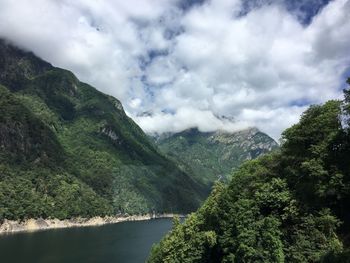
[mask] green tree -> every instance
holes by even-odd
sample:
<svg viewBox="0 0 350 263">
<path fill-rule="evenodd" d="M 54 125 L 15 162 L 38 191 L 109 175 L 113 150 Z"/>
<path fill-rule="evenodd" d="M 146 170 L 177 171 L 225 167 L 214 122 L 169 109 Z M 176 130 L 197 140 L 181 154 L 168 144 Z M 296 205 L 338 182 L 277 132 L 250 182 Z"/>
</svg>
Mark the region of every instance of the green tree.
<svg viewBox="0 0 350 263">
<path fill-rule="evenodd" d="M 229 186 L 216 185 L 210 196 L 199 210 L 182 224 L 178 225 L 152 250 L 149 262 L 322 262 L 349 262 L 350 213 L 348 207 L 350 200 L 350 148 L 348 128 L 344 129 L 341 117 L 344 107 L 349 115 L 350 91 L 345 91 L 345 101 L 330 101 L 322 105 L 311 106 L 301 117 L 300 122 L 283 132 L 282 144 L 279 151 L 243 164 L 233 175 Z M 198 241 L 203 233 L 211 233 L 216 240 L 208 245 Z M 193 256 L 186 254 L 190 250 Z"/>
</svg>

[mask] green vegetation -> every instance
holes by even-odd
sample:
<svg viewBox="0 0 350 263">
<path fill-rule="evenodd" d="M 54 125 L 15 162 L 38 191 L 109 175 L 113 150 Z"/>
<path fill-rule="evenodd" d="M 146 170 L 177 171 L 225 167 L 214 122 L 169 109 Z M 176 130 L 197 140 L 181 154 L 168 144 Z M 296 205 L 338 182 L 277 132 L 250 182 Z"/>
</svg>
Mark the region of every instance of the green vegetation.
<svg viewBox="0 0 350 263">
<path fill-rule="evenodd" d="M 0 40 L 0 96 L 0 222 L 4 219 L 21 219 L 33 217 L 47 217 L 68 218 L 76 216 L 85 217 L 121 213 L 172 212 L 186 213 L 197 208 L 205 196 L 205 186 L 194 180 L 174 163 L 160 153 L 155 146 L 136 124 L 126 115 L 119 100 L 98 91 L 92 87 L 79 81 L 71 72 L 54 67 L 29 53 L 20 50 Z"/>
<path fill-rule="evenodd" d="M 216 184 L 210 196 L 197 212 L 189 216 L 182 225 L 175 221 L 173 229 L 160 243 L 154 246 L 148 262 L 302 262 L 349 262 L 350 254 L 350 213 L 349 209 L 350 195 L 350 92 L 345 90 L 345 102 L 330 101 L 322 105 L 311 106 L 302 116 L 300 122 L 285 131 L 282 136 L 282 147 L 273 153 L 245 163 L 235 172 L 229 185 Z"/>
<path fill-rule="evenodd" d="M 170 158 L 181 164 L 181 167 L 198 180 L 204 183 L 210 189 L 215 181 L 219 179 L 226 181 L 230 179 L 232 172 L 238 168 L 240 164 L 247 160 L 254 159 L 263 154 L 278 148 L 278 144 L 271 138 L 267 135 L 254 128 L 231 133 L 222 131 L 212 132 L 200 132 L 198 129 L 194 128 L 182 132 L 158 137 L 155 140 L 160 150 Z"/>
</svg>

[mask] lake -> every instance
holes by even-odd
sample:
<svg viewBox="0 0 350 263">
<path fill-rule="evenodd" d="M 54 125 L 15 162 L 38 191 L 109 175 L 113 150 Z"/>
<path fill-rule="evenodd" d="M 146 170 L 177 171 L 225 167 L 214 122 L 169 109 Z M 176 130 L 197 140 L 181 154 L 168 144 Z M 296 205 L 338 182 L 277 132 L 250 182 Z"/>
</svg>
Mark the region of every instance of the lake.
<svg viewBox="0 0 350 263">
<path fill-rule="evenodd" d="M 157 242 L 171 229 L 172 219 L 154 219 L 154 220 L 130 222 L 125 222 L 95 227 L 70 228 L 64 229 L 57 229 L 28 233 L 19 233 L 4 235 L 0 235 L 0 260 L 4 263 L 115 263 L 137 263 L 144 262 L 147 258 L 153 243 Z"/>
</svg>

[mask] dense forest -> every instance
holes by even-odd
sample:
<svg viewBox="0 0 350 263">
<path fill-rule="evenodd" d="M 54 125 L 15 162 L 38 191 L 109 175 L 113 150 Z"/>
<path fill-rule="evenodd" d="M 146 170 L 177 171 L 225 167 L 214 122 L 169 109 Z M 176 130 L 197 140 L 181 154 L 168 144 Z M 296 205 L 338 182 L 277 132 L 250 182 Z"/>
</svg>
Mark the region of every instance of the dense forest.
<svg viewBox="0 0 350 263">
<path fill-rule="evenodd" d="M 0 222 L 4 219 L 46 218 L 50 217 L 62 219 L 80 216 L 85 217 L 124 213 L 134 214 L 154 212 L 175 212 L 184 213 L 195 210 L 204 199 L 208 191 L 201 183 L 196 181 L 188 174 L 179 169 L 178 165 L 163 155 L 143 131 L 126 115 L 120 102 L 116 99 L 100 92 L 88 85 L 79 81 L 71 72 L 53 66 L 30 53 L 17 48 L 3 40 L 0 40 Z"/>
<path fill-rule="evenodd" d="M 350 212 L 349 208 L 350 198 L 350 91 L 346 90 L 344 101 L 329 101 L 323 105 L 314 105 L 304 112 L 299 122 L 283 132 L 281 146 L 278 151 L 243 164 L 227 186 L 220 183 L 216 184 L 210 196 L 199 210 L 191 215 L 182 224 L 175 218 L 173 228 L 159 244 L 154 245 L 148 262 L 283 262 L 350 262 Z"/>
</svg>

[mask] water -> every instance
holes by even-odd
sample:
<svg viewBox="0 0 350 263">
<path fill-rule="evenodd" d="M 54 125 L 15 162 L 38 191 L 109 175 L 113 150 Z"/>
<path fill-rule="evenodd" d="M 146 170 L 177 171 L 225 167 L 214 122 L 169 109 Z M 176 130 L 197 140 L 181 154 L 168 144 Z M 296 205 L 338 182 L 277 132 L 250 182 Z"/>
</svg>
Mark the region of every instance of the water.
<svg viewBox="0 0 350 263">
<path fill-rule="evenodd" d="M 151 248 L 152 244 L 159 241 L 171 227 L 171 219 L 158 219 L 154 220 L 133 222 L 126 222 L 96 227 L 89 227 L 51 230 L 29 233 L 20 233 L 0 236 L 0 261 L 3 263 L 136 263 L 145 262 Z"/>
</svg>

